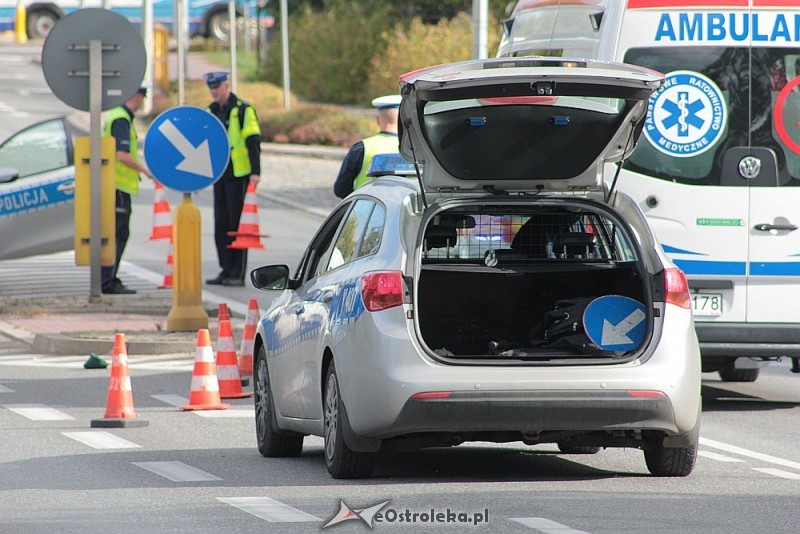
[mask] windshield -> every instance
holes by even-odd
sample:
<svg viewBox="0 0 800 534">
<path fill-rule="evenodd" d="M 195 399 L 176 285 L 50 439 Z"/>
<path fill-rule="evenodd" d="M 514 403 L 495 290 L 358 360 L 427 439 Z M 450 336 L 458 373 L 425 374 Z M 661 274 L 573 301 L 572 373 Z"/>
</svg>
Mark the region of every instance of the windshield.
<svg viewBox="0 0 800 534">
<path fill-rule="evenodd" d="M 723 175 L 723 159 L 727 151 L 734 147 L 765 147 L 776 152 L 779 172 L 779 186 L 800 186 L 800 51 L 793 49 L 753 48 L 751 58 L 749 48 L 699 47 L 633 48 L 626 53 L 624 61 L 663 72 L 668 76 L 663 90 L 666 103 L 651 106 L 644 132 L 634 153 L 625 166 L 630 170 L 658 178 L 693 185 L 726 185 Z M 698 90 L 678 88 L 686 79 Z M 714 109 L 716 97 L 721 97 L 719 109 Z M 669 94 L 672 79 L 676 87 Z"/>
</svg>

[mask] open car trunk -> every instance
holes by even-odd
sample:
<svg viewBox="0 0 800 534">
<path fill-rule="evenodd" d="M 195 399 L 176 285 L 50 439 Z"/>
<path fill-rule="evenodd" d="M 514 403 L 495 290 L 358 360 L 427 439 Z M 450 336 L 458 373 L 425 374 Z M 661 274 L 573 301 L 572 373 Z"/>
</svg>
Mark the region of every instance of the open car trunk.
<svg viewBox="0 0 800 534">
<path fill-rule="evenodd" d="M 645 273 L 633 240 L 615 215 L 589 202 L 553 202 L 539 206 L 524 204 L 462 206 L 439 213 L 430 220 L 424 232 L 416 306 L 419 331 L 425 344 L 438 358 L 466 363 L 505 361 L 509 363 L 572 363 L 599 360 L 605 363 L 628 360 L 645 347 L 653 327 L 649 276 Z"/>
</svg>

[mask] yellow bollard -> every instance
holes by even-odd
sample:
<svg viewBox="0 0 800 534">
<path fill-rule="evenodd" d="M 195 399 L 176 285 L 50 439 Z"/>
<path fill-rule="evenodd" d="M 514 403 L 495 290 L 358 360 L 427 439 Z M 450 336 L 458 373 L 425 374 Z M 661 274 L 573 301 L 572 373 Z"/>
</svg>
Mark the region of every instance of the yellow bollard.
<svg viewBox="0 0 800 534">
<path fill-rule="evenodd" d="M 201 237 L 201 218 L 199 208 L 192 202 L 191 194 L 185 192 L 183 202 L 175 211 L 173 227 L 174 247 L 173 305 L 167 317 L 167 330 L 172 331 L 194 331 L 208 327 L 208 316 L 202 304 Z"/>
<path fill-rule="evenodd" d="M 25 43 L 28 41 L 27 32 L 26 9 L 21 0 L 17 2 L 15 25 L 15 39 L 17 43 Z"/>
</svg>

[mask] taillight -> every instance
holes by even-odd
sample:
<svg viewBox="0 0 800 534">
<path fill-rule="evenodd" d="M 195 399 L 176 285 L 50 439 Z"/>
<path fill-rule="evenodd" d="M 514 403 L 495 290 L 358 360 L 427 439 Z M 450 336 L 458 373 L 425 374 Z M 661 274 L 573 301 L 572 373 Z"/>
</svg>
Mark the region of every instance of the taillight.
<svg viewBox="0 0 800 534">
<path fill-rule="evenodd" d="M 398 271 L 377 271 L 367 273 L 362 277 L 361 288 L 361 294 L 366 309 L 371 312 L 387 309 L 396 306 L 403 305 L 404 287 L 402 273 Z"/>
<path fill-rule="evenodd" d="M 691 297 L 689 291 L 688 283 L 682 271 L 676 268 L 670 268 L 665 270 L 665 278 L 666 300 L 667 304 L 673 304 L 682 308 L 691 309 Z"/>
</svg>

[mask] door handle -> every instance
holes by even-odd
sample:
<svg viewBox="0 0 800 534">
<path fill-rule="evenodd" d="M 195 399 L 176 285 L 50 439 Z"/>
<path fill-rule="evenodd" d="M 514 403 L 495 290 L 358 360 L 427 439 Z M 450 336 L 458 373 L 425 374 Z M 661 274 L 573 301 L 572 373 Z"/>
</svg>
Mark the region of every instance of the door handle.
<svg viewBox="0 0 800 534">
<path fill-rule="evenodd" d="M 783 230 L 790 231 L 798 230 L 798 226 L 790 224 L 772 224 L 762 223 L 754 226 L 754 229 L 760 231 Z"/>
<path fill-rule="evenodd" d="M 320 300 L 324 303 L 328 303 L 332 301 L 334 296 L 334 292 L 330 290 L 327 290 L 322 293 Z"/>
<path fill-rule="evenodd" d="M 295 315 L 301 315 L 305 310 L 303 305 L 301 304 L 299 304 L 295 306 L 293 311 Z"/>
</svg>

